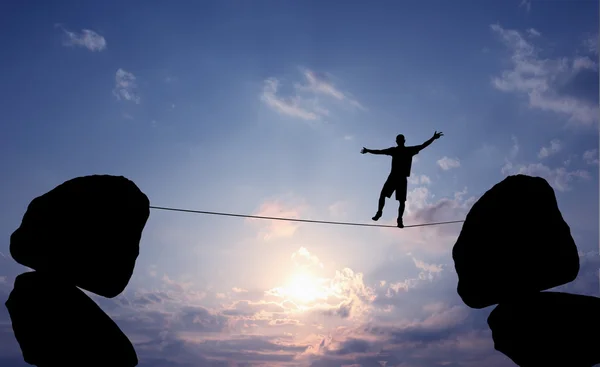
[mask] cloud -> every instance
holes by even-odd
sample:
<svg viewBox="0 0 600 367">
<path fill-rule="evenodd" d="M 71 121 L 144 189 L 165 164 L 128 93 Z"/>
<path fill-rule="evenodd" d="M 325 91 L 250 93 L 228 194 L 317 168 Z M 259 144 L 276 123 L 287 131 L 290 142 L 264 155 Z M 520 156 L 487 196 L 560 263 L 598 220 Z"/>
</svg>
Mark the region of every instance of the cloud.
<svg viewBox="0 0 600 367">
<path fill-rule="evenodd" d="M 282 200 L 268 200 L 261 205 L 260 208 L 252 215 L 259 216 L 300 219 L 300 213 L 306 209 L 306 206 L 303 201 L 293 200 L 295 202 L 285 202 Z M 281 220 L 272 220 L 266 221 L 259 219 L 250 218 L 246 221 L 259 224 L 263 228 L 259 234 L 262 239 L 267 240 L 281 238 L 292 237 L 295 233 L 300 224 L 300 223 Z"/>
<path fill-rule="evenodd" d="M 583 57 L 578 57 L 574 58 L 572 65 L 573 70 L 577 71 L 584 70 L 591 70 L 596 71 L 598 68 L 598 64 L 592 60 L 592 59 L 587 56 Z"/>
<path fill-rule="evenodd" d="M 261 95 L 261 100 L 276 111 L 282 114 L 306 120 L 318 120 L 321 116 L 315 110 L 311 110 L 307 107 L 300 106 L 304 103 L 300 97 L 296 96 L 286 98 L 280 97 L 277 94 L 280 83 L 276 78 L 270 78 L 264 81 L 263 91 Z M 326 115 L 323 109 L 321 112 Z"/>
<path fill-rule="evenodd" d="M 516 136 L 511 136 L 511 139 L 513 143 L 509 152 L 509 159 L 515 159 L 519 152 L 520 147 L 519 144 L 518 140 Z"/>
<path fill-rule="evenodd" d="M 513 68 L 502 72 L 501 76 L 492 78 L 492 86 L 503 92 L 514 92 L 527 95 L 530 107 L 553 112 L 568 116 L 570 122 L 586 125 L 590 125 L 597 122 L 599 113 L 597 97 L 586 99 L 582 97 L 577 97 L 565 91 L 581 88 L 577 83 L 585 83 L 580 80 L 579 75 L 583 69 L 590 69 L 590 63 L 585 59 L 576 59 L 569 64 L 568 58 L 548 59 L 539 58 L 537 48 L 522 37 L 518 31 L 505 29 L 496 23 L 490 26 L 492 31 L 497 34 L 510 51 Z"/>
<path fill-rule="evenodd" d="M 295 318 L 304 317 L 306 321 L 311 318 L 322 319 L 324 315 L 332 320 L 361 320 L 368 315 L 371 309 L 371 305 L 376 296 L 375 287 L 371 287 L 365 284 L 363 274 L 346 267 L 336 271 L 329 277 L 316 277 L 314 270 L 323 270 L 323 265 L 316 255 L 311 254 L 302 247 L 291 256 L 292 263 L 301 271 L 293 271 L 296 275 L 272 288 L 266 291 L 264 301 L 281 305 L 289 315 L 295 315 Z M 280 314 L 276 317 L 282 318 Z"/>
<path fill-rule="evenodd" d="M 281 82 L 277 78 L 271 77 L 264 81 L 263 88 L 260 98 L 265 104 L 277 112 L 284 115 L 309 121 L 314 121 L 321 120 L 331 115 L 330 110 L 322 106 L 323 102 L 317 97 L 322 96 L 361 110 L 366 110 L 359 102 L 335 87 L 326 74 L 305 69 L 301 72 L 304 78 L 304 83 L 294 83 L 294 92 L 287 96 L 281 96 L 280 93 Z"/>
<path fill-rule="evenodd" d="M 583 44 L 587 51 L 593 54 L 598 55 L 598 45 L 600 42 L 600 38 L 598 34 L 596 34 L 592 35 L 583 41 Z"/>
<path fill-rule="evenodd" d="M 451 169 L 460 167 L 460 162 L 458 158 L 451 158 L 444 156 L 444 157 L 438 160 L 437 163 L 440 168 L 446 171 Z"/>
<path fill-rule="evenodd" d="M 316 267 L 323 268 L 323 264 L 322 264 L 317 256 L 313 255 L 304 247 L 300 247 L 300 248 L 290 256 L 293 262 L 297 267 L 306 268 Z"/>
<path fill-rule="evenodd" d="M 562 147 L 561 141 L 557 139 L 553 139 L 548 147 L 542 147 L 539 152 L 538 154 L 538 158 L 542 159 L 548 157 L 561 151 Z"/>
<path fill-rule="evenodd" d="M 425 175 L 411 175 L 408 180 L 410 184 L 415 185 L 420 185 L 418 184 L 426 185 L 430 185 L 431 183 L 431 181 L 429 177 Z"/>
<path fill-rule="evenodd" d="M 480 325 L 483 317 L 463 306 L 450 306 L 415 320 L 402 320 L 387 324 L 378 323 L 349 327 L 339 328 L 315 341 L 298 359 L 306 361 L 305 365 L 324 367 L 343 366 L 431 366 L 435 365 L 454 366 L 476 366 L 480 365 L 499 366 L 504 365 L 505 357 L 494 351 L 490 333 Z"/>
<path fill-rule="evenodd" d="M 565 167 L 551 168 L 541 163 L 533 163 L 531 164 L 524 164 L 505 166 L 502 171 L 505 175 L 514 174 L 523 174 L 541 177 L 547 180 L 550 185 L 555 189 L 559 191 L 570 191 L 572 188 L 572 183 L 575 181 L 582 181 L 591 179 L 588 171 L 582 170 L 578 170 L 568 171 Z"/>
<path fill-rule="evenodd" d="M 432 282 L 435 278 L 440 276 L 443 269 L 442 265 L 430 264 L 416 258 L 412 255 L 412 259 L 415 266 L 419 271 L 416 276 L 395 282 L 389 282 L 387 289 L 385 292 L 385 297 L 391 298 L 402 292 L 406 292 L 417 287 L 424 282 Z M 386 285 L 379 283 L 383 286 Z"/>
<path fill-rule="evenodd" d="M 537 37 L 541 36 L 541 33 L 535 29 L 533 28 L 529 28 L 527 31 L 528 34 L 532 37 Z"/>
<path fill-rule="evenodd" d="M 297 89 L 311 91 L 316 94 L 323 94 L 341 101 L 347 102 L 353 106 L 363 110 L 366 109 L 361 104 L 336 88 L 331 82 L 329 77 L 324 73 L 318 73 L 307 69 L 302 71 L 307 83 L 304 85 L 297 85 Z"/>
<path fill-rule="evenodd" d="M 588 150 L 584 152 L 582 157 L 584 161 L 588 164 L 593 165 L 597 165 L 599 164 L 598 153 L 598 149 L 591 149 L 593 150 Z"/>
<path fill-rule="evenodd" d="M 119 100 L 123 100 L 135 102 L 137 104 L 141 103 L 141 98 L 137 94 L 137 88 L 136 77 L 131 73 L 119 68 L 116 73 L 115 78 L 116 85 L 113 91 L 113 95 Z"/>
<path fill-rule="evenodd" d="M 522 0 L 519 5 L 519 7 L 524 7 L 528 13 L 531 9 L 531 0 Z"/>
<path fill-rule="evenodd" d="M 69 31 L 64 28 L 60 25 L 57 26 L 62 29 L 66 37 L 65 41 L 63 43 L 64 46 L 75 46 L 84 47 L 93 52 L 99 51 L 103 51 L 106 47 L 106 41 L 104 37 L 93 31 L 88 29 L 84 29 L 79 33 Z"/>
<path fill-rule="evenodd" d="M 330 215 L 335 218 L 342 218 L 346 217 L 351 206 L 348 201 L 337 201 L 329 206 L 328 209 Z"/>
<path fill-rule="evenodd" d="M 404 219 L 404 225 L 423 224 L 463 220 L 473 204 L 477 200 L 477 196 L 469 195 L 466 187 L 462 190 L 449 197 L 436 198 L 428 187 L 422 186 L 408 191 Z M 399 231 L 395 229 L 381 229 L 382 232 L 392 237 L 397 241 L 399 248 L 405 251 L 418 251 L 424 254 L 439 256 L 449 252 L 461 228 L 459 223 L 410 228 L 410 231 Z"/>
</svg>

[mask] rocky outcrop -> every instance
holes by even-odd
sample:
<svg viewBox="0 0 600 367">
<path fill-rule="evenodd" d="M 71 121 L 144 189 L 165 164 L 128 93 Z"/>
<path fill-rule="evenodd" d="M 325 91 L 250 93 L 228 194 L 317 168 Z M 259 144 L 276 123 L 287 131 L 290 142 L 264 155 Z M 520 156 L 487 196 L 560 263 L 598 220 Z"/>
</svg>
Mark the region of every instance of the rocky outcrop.
<svg viewBox="0 0 600 367">
<path fill-rule="evenodd" d="M 14 333 L 27 363 L 41 367 L 107 367 L 132 367 L 138 364 L 137 355 L 129 339 L 100 307 L 78 287 L 108 298 L 116 297 L 124 290 L 131 278 L 139 252 L 139 245 L 144 227 L 149 217 L 150 203 L 148 197 L 131 181 L 122 176 L 95 175 L 75 178 L 60 185 L 30 203 L 19 228 L 10 237 L 10 253 L 17 262 L 36 271 L 18 275 L 8 300 L 5 304 L 9 312 Z"/>
<path fill-rule="evenodd" d="M 521 367 L 555 366 L 589 367 L 600 363 L 600 337 L 598 333 L 600 329 L 600 298 L 588 296 L 556 292 L 541 292 L 532 294 L 511 302 L 502 302 L 494 309 L 488 318 L 488 324 L 492 332 L 495 349 L 505 354 Z"/>
<path fill-rule="evenodd" d="M 521 175 L 508 177 L 488 190 L 473 206 L 469 212 L 452 252 L 458 277 L 458 293 L 467 306 L 478 309 L 498 304 L 487 319 L 496 350 L 500 351 L 522 367 L 556 366 L 589 367 L 600 362 L 600 315 L 600 299 L 595 297 L 542 291 L 572 282 L 577 277 L 580 265 L 577 247 L 571 235 L 569 226 L 562 218 L 553 189 L 543 178 Z"/>
<path fill-rule="evenodd" d="M 137 366 L 138 360 L 133 345 L 109 316 L 104 313 L 97 304 L 78 288 L 72 285 L 67 285 L 50 275 L 39 272 L 28 272 L 20 275 L 16 278 L 14 288 L 5 304 L 10 315 L 15 336 L 21 348 L 25 362 L 41 367 L 99 366 L 130 367 Z"/>
<path fill-rule="evenodd" d="M 66 282 L 102 296 L 110 298 L 115 297 L 123 291 L 131 278 L 139 251 L 139 244 L 144 226 L 149 217 L 149 199 L 133 182 L 121 176 L 95 175 L 75 178 L 62 184 L 45 194 L 34 199 L 29 205 L 19 228 L 10 237 L 10 254 L 17 262 L 32 269 L 54 274 L 62 278 Z"/>
<path fill-rule="evenodd" d="M 545 290 L 571 282 L 576 278 L 579 271 L 579 259 L 576 245 L 571 235 L 569 227 L 561 215 L 553 189 L 544 178 L 522 175 L 508 177 L 488 190 L 473 206 L 467 216 L 459 236 L 452 250 L 452 255 L 459 280 L 457 290 L 464 303 L 470 307 L 480 309 L 526 294 Z"/>
</svg>

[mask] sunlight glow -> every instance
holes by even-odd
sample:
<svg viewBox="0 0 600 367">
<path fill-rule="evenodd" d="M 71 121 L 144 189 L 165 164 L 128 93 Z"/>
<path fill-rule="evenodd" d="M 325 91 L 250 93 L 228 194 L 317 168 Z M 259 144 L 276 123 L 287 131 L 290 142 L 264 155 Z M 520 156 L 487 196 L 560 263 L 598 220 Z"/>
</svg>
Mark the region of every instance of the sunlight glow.
<svg viewBox="0 0 600 367">
<path fill-rule="evenodd" d="M 302 303 L 306 304 L 322 299 L 327 299 L 329 293 L 327 287 L 323 286 L 320 280 L 308 273 L 296 273 L 290 280 L 287 285 L 280 289 L 283 296 L 297 303 Z"/>
</svg>

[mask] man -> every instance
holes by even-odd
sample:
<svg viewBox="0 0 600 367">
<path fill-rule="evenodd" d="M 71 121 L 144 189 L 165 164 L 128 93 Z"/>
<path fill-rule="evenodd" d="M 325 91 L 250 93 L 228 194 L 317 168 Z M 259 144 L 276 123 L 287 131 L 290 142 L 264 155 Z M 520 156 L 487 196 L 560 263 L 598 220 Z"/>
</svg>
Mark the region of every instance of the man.
<svg viewBox="0 0 600 367">
<path fill-rule="evenodd" d="M 392 157 L 391 171 L 381 191 L 378 204 L 378 210 L 372 220 L 376 221 L 382 216 L 382 212 L 385 204 L 385 197 L 390 198 L 393 192 L 396 191 L 396 200 L 400 202 L 398 214 L 397 225 L 400 228 L 404 228 L 402 217 L 405 209 L 405 204 L 407 192 L 407 179 L 410 175 L 412 163 L 412 157 L 428 146 L 435 140 L 443 136 L 443 133 L 435 131 L 433 137 L 420 145 L 416 146 L 405 146 L 405 137 L 401 134 L 396 137 L 397 146 L 381 150 L 373 150 L 362 147 L 361 154 L 369 153 L 380 155 L 388 155 Z"/>
</svg>

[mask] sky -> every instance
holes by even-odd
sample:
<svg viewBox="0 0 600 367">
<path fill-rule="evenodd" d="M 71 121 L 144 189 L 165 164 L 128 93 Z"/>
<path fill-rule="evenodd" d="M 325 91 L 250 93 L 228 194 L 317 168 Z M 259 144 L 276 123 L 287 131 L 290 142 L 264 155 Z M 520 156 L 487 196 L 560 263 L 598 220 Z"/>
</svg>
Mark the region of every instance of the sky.
<svg viewBox="0 0 600 367">
<path fill-rule="evenodd" d="M 560 208 L 579 249 L 581 269 L 577 280 L 554 290 L 599 296 L 598 67 L 598 1 L 393 1 L 335 3 L 331 1 L 117 1 L 89 2 L 0 1 L 0 169 L 4 175 L 0 196 L 0 301 L 5 302 L 17 275 L 27 270 L 9 258 L 9 235 L 18 227 L 29 201 L 69 179 L 90 174 L 122 175 L 134 181 L 155 206 L 309 219 L 370 223 L 391 164 L 390 157 L 360 154 L 361 148 L 380 149 L 394 146 L 396 134 L 405 134 L 408 145 L 421 144 L 439 130 L 445 135 L 414 157 L 404 225 L 463 219 L 478 197 L 506 176 L 519 173 L 544 177 L 554 188 Z M 457 278 L 450 252 L 462 224 L 404 228 L 354 227 L 258 220 L 152 210 L 143 234 L 134 274 L 125 292 L 112 300 L 90 295 L 132 340 L 143 367 L 246 366 L 402 366 L 515 366 L 505 355 L 495 351 L 486 319 L 493 307 L 473 311 L 463 304 L 456 292 Z M 6 309 L 0 306 L 0 365 L 8 367 L 25 367 Z M 397 202 L 388 199 L 380 223 L 395 225 Z"/>
</svg>

